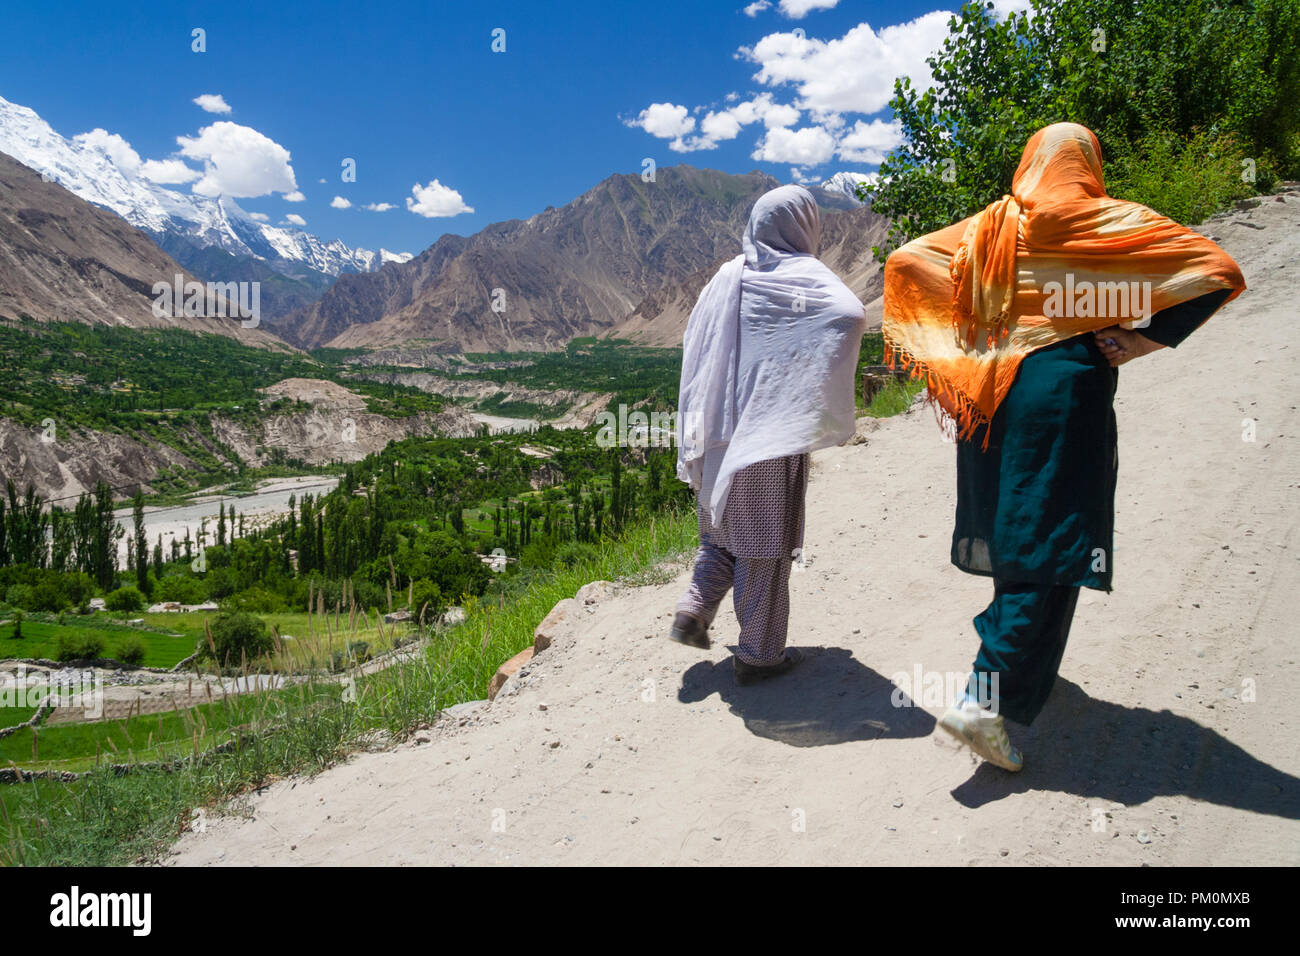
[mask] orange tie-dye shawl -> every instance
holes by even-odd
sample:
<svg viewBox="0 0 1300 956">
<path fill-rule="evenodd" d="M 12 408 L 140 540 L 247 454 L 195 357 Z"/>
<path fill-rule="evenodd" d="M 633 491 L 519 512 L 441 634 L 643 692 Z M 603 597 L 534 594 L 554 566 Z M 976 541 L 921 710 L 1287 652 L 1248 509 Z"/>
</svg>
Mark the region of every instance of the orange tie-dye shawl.
<svg viewBox="0 0 1300 956">
<path fill-rule="evenodd" d="M 883 336 L 890 365 L 907 367 L 926 381 L 930 398 L 941 408 L 945 425 L 966 439 L 991 418 L 1013 384 L 1020 364 L 1029 353 L 1072 337 L 1114 325 L 1139 328 L 1156 312 L 1219 289 L 1230 288 L 1234 299 L 1246 286 L 1238 265 L 1212 241 L 1140 204 L 1111 198 L 1104 193 L 1100 143 L 1088 128 L 1065 122 L 1043 128 L 1028 141 L 1012 184 L 1012 192 L 972 217 L 908 243 L 890 256 L 885 267 Z"/>
</svg>

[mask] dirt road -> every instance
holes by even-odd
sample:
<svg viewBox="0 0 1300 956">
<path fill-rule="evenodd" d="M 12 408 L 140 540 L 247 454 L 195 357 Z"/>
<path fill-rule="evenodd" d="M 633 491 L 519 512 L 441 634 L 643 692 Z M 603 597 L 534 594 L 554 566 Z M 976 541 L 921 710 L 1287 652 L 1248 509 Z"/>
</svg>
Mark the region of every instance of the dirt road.
<svg viewBox="0 0 1300 956">
<path fill-rule="evenodd" d="M 1299 557 L 1296 532 L 1300 482 L 1300 320 L 1300 192 L 1210 221 L 1204 228 L 1241 261 L 1251 289 L 1181 347 L 1132 362 L 1121 371 L 1115 592 L 1083 592 L 1058 686 L 1032 729 L 1011 727 L 1027 758 L 1024 772 L 1013 776 L 975 762 L 934 729 L 942 705 L 911 685 L 914 673 L 965 673 L 977 648 L 971 620 L 991 598 L 990 582 L 961 574 L 947 562 L 954 502 L 954 454 L 925 410 L 884 422 L 861 444 L 818 453 L 809 498 L 807 567 L 792 577 L 791 643 L 811 650 L 808 662 L 772 685 L 736 689 L 726 646 L 698 653 L 664 638 L 682 582 L 620 592 L 596 604 L 490 706 L 446 720 L 420 742 L 358 757 L 317 777 L 280 783 L 247 804 L 251 814 L 219 817 L 179 842 L 170 864 L 1300 864 Z M 735 642 L 735 617 L 726 610 L 715 626 L 715 640 Z M 894 706 L 900 688 L 925 706 Z"/>
</svg>

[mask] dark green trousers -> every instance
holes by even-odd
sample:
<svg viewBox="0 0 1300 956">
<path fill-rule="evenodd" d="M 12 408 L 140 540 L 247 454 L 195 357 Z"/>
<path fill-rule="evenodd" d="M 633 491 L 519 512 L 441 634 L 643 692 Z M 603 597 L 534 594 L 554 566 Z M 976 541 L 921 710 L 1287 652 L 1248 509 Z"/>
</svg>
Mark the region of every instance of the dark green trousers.
<svg viewBox="0 0 1300 956">
<path fill-rule="evenodd" d="M 968 695 L 1012 720 L 1028 726 L 1040 712 L 1052 689 L 1065 648 L 1079 593 L 1079 587 L 1010 582 L 995 579 L 995 595 L 987 609 L 973 620 L 981 642 L 968 687 Z"/>
</svg>

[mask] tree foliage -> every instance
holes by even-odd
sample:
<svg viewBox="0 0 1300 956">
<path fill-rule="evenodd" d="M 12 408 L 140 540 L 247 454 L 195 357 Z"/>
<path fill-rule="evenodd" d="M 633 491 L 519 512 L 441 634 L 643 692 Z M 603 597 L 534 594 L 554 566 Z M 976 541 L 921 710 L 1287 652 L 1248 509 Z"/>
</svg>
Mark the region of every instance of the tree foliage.
<svg viewBox="0 0 1300 956">
<path fill-rule="evenodd" d="M 950 35 L 930 62 L 935 84 L 921 92 L 905 77 L 897 81 L 892 105 L 906 141 L 883 161 L 872 199 L 875 210 L 895 220 L 887 246 L 875 251 L 880 259 L 902 242 L 969 216 L 1008 191 L 1024 145 L 1033 132 L 1049 123 L 1071 121 L 1090 126 L 1102 142 L 1110 194 L 1143 202 L 1168 215 L 1192 216 L 1206 207 L 1187 203 L 1189 195 L 1209 193 L 1213 205 L 1270 187 L 1277 177 L 1300 173 L 1300 15 L 1300 0 L 1033 0 L 1030 11 L 997 18 L 991 4 L 966 3 L 950 22 Z M 1209 170 L 1197 183 L 1173 182 L 1181 168 Z"/>
<path fill-rule="evenodd" d="M 245 612 L 219 614 L 209 626 L 211 642 L 206 648 L 205 656 L 215 660 L 221 666 L 238 667 L 270 655 L 274 650 L 274 643 L 263 621 L 255 615 Z"/>
</svg>

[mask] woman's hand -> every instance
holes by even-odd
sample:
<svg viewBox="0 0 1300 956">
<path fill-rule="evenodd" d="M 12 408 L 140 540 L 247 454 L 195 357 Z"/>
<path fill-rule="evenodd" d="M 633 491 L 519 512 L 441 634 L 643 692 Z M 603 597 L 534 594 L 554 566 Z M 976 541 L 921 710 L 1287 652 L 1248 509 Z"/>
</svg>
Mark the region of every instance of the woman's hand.
<svg viewBox="0 0 1300 956">
<path fill-rule="evenodd" d="M 1094 332 L 1096 344 L 1112 367 L 1117 367 L 1137 357 L 1148 354 L 1165 347 L 1146 338 L 1136 331 L 1122 328 L 1117 325 Z"/>
</svg>

